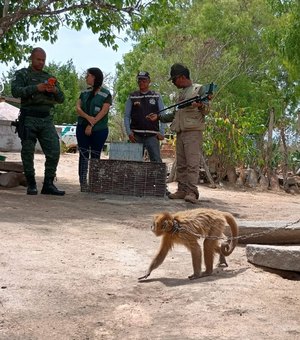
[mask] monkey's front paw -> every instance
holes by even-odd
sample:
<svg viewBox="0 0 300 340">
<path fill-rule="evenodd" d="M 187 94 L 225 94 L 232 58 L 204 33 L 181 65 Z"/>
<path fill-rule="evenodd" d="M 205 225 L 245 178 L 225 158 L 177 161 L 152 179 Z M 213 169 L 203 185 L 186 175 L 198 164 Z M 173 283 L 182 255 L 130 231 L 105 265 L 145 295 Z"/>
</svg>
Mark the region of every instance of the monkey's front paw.
<svg viewBox="0 0 300 340">
<path fill-rule="evenodd" d="M 138 280 L 143 280 L 148 278 L 150 274 L 151 273 L 147 273 L 147 274 L 143 276 L 138 278 Z"/>
</svg>

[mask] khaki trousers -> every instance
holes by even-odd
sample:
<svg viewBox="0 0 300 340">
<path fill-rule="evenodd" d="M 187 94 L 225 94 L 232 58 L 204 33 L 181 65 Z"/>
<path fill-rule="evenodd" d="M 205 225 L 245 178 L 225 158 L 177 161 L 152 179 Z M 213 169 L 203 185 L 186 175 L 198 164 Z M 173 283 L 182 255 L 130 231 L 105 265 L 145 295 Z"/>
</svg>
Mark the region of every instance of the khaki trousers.
<svg viewBox="0 0 300 340">
<path fill-rule="evenodd" d="M 183 191 L 187 193 L 194 193 L 198 199 L 199 195 L 197 185 L 199 180 L 200 162 L 200 154 L 202 147 L 203 135 L 203 131 L 185 131 L 177 133 L 176 146 L 176 155 L 177 163 L 176 174 L 176 178 L 178 182 L 178 191 Z"/>
</svg>

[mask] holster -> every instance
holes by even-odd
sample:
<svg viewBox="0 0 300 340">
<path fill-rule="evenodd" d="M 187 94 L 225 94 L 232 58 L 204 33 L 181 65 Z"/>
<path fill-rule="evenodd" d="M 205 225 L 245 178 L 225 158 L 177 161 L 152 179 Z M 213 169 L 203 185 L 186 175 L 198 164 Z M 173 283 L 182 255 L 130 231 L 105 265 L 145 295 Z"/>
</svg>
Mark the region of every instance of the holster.
<svg viewBox="0 0 300 340">
<path fill-rule="evenodd" d="M 13 122 L 10 124 L 15 127 L 15 133 L 17 133 L 19 138 L 22 140 L 26 138 L 25 120 L 25 114 L 20 111 L 18 118 Z"/>
</svg>

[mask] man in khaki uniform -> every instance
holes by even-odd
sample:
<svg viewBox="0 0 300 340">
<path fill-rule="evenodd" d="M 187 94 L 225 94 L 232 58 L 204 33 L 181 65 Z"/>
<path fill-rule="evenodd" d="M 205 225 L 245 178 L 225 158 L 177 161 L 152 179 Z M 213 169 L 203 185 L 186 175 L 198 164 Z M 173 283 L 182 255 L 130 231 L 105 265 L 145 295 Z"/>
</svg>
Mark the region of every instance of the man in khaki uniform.
<svg viewBox="0 0 300 340">
<path fill-rule="evenodd" d="M 159 115 L 155 114 L 149 115 L 149 119 L 154 120 L 159 119 L 162 123 L 171 122 L 171 129 L 177 133 L 176 146 L 176 157 L 177 161 L 176 176 L 178 183 L 178 188 L 176 192 L 169 195 L 169 199 L 183 199 L 188 202 L 197 203 L 199 196 L 198 187 L 200 163 L 200 155 L 203 139 L 203 131 L 205 127 L 205 116 L 209 111 L 209 105 L 205 102 L 193 102 L 190 106 L 179 109 L 173 112 Z M 176 63 L 171 68 L 169 80 L 179 89 L 181 89 L 177 99 L 177 103 L 194 97 L 199 95 L 203 95 L 205 90 L 203 86 L 192 82 L 189 70 L 186 66 Z"/>
</svg>

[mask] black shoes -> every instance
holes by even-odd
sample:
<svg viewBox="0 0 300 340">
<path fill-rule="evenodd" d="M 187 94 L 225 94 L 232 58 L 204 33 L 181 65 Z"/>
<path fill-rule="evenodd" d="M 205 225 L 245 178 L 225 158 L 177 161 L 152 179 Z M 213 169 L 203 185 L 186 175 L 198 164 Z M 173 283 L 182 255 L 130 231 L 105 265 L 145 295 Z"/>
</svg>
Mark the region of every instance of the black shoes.
<svg viewBox="0 0 300 340">
<path fill-rule="evenodd" d="M 52 195 L 61 196 L 65 195 L 65 191 L 58 190 L 54 184 L 53 185 L 54 177 L 45 177 L 43 185 L 41 192 L 41 194 Z"/>
<path fill-rule="evenodd" d="M 61 196 L 65 195 L 65 191 L 58 190 L 56 186 L 53 184 L 54 178 L 55 177 L 45 177 L 43 185 L 41 192 L 41 194 L 52 195 Z M 37 195 L 38 193 L 36 182 L 34 177 L 31 176 L 26 178 L 27 180 L 27 195 Z"/>
<path fill-rule="evenodd" d="M 37 195 L 38 193 L 38 192 L 36 184 L 35 178 L 31 176 L 26 178 L 27 182 L 27 195 Z"/>
<path fill-rule="evenodd" d="M 27 189 L 27 195 L 37 195 L 38 193 L 38 192 L 36 184 L 28 184 Z"/>
</svg>

